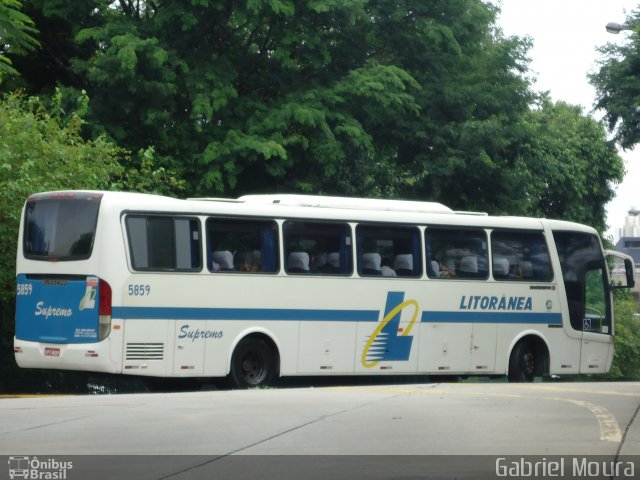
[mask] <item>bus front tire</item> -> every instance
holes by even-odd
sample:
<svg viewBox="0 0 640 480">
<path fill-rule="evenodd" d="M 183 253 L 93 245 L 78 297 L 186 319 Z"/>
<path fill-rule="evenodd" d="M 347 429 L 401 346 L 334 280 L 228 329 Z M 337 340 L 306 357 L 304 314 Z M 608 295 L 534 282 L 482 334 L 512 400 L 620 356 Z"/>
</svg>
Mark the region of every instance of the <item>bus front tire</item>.
<svg viewBox="0 0 640 480">
<path fill-rule="evenodd" d="M 534 347 L 528 342 L 519 342 L 514 348 L 511 354 L 509 364 L 508 378 L 509 382 L 519 383 L 526 382 L 533 382 L 536 371 L 537 356 Z"/>
<path fill-rule="evenodd" d="M 229 376 L 232 384 L 235 388 L 246 388 L 270 385 L 275 378 L 277 366 L 276 355 L 272 348 L 264 339 L 256 337 L 246 337 L 237 345 L 232 356 Z"/>
</svg>

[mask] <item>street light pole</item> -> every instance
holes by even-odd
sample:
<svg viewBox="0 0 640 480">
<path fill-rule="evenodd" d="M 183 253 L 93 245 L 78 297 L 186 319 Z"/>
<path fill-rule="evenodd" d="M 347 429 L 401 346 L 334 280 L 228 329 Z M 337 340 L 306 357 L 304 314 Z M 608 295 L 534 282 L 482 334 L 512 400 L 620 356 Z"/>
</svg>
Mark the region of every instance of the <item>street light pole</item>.
<svg viewBox="0 0 640 480">
<path fill-rule="evenodd" d="M 624 24 L 622 24 L 614 22 L 608 22 L 605 28 L 607 32 L 613 34 L 618 34 L 623 30 L 633 30 L 632 28 Z"/>
</svg>

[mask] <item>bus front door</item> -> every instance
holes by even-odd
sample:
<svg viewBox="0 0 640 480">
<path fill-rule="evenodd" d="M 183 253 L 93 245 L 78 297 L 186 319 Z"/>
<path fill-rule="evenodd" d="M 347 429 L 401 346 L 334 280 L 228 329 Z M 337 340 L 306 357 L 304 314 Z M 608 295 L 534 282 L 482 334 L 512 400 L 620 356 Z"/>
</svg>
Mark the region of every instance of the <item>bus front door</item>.
<svg viewBox="0 0 640 480">
<path fill-rule="evenodd" d="M 580 369 L 580 373 L 607 373 L 610 362 L 610 351 L 613 341 L 608 303 L 608 295 L 606 287 L 606 278 L 602 270 L 602 266 L 599 262 L 590 264 L 585 272 L 584 293 L 584 310 L 581 327 L 582 331 L 582 339 Z"/>
<path fill-rule="evenodd" d="M 602 373 L 608 371 L 613 340 L 612 335 L 613 331 L 611 297 L 605 260 L 599 238 L 595 235 L 587 233 L 567 231 L 554 231 L 553 233 L 561 267 L 571 330 L 581 333 L 580 373 Z"/>
</svg>

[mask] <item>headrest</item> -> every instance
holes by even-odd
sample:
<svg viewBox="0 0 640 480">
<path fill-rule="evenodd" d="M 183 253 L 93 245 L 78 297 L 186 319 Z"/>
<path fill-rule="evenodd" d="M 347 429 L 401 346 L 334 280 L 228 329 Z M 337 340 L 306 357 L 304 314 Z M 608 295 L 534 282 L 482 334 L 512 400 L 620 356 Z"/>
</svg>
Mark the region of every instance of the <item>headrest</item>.
<svg viewBox="0 0 640 480">
<path fill-rule="evenodd" d="M 340 256 L 339 252 L 332 252 L 328 254 L 327 259 L 327 263 L 336 268 L 340 268 Z"/>
<path fill-rule="evenodd" d="M 459 271 L 461 272 L 474 273 L 478 273 L 478 257 L 475 255 L 469 255 L 461 258 L 459 267 Z"/>
<path fill-rule="evenodd" d="M 380 254 L 376 253 L 362 253 L 362 269 L 369 269 L 379 271 L 381 266 L 381 258 Z"/>
<path fill-rule="evenodd" d="M 401 254 L 395 256 L 393 268 L 396 270 L 402 269 L 405 270 L 413 270 L 414 265 L 413 264 L 413 254 Z"/>
<path fill-rule="evenodd" d="M 212 254 L 213 261 L 217 263 L 221 269 L 234 269 L 233 260 L 233 255 L 231 251 L 226 250 L 224 251 L 214 251 Z"/>
<path fill-rule="evenodd" d="M 288 261 L 288 269 L 297 269 L 307 271 L 309 270 L 309 257 L 308 253 L 300 251 L 289 252 Z"/>
<path fill-rule="evenodd" d="M 498 256 L 494 256 L 493 263 L 493 269 L 494 275 L 500 276 L 504 276 L 508 275 L 510 266 L 509 261 L 506 257 Z"/>
</svg>

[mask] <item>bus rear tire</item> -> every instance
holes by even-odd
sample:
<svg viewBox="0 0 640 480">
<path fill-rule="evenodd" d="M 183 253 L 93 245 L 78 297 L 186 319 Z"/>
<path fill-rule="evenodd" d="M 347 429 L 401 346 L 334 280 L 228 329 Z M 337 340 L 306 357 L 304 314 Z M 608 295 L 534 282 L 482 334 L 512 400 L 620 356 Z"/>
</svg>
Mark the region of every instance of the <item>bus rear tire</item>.
<svg viewBox="0 0 640 480">
<path fill-rule="evenodd" d="M 520 341 L 514 348 L 511 354 L 509 364 L 508 378 L 509 382 L 517 383 L 528 382 L 533 382 L 537 368 L 537 363 L 539 360 L 537 357 L 535 348 L 530 342 L 524 341 Z"/>
<path fill-rule="evenodd" d="M 235 349 L 232 356 L 229 376 L 233 387 L 242 389 L 252 387 L 267 386 L 271 384 L 276 376 L 277 368 L 276 354 L 270 344 L 262 338 L 249 336 L 241 340 Z"/>
</svg>

